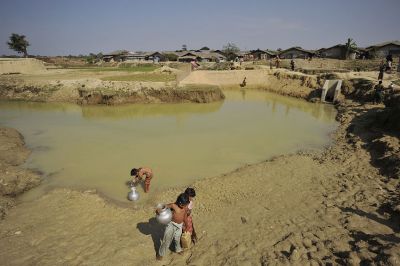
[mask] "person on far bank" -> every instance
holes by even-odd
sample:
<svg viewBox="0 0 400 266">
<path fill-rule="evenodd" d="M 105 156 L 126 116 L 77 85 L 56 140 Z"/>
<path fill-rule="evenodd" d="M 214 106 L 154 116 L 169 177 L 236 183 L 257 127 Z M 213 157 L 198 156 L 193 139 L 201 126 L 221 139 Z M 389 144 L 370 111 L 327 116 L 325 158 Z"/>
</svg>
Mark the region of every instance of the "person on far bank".
<svg viewBox="0 0 400 266">
<path fill-rule="evenodd" d="M 399 55 L 399 60 L 397 68 L 397 72 L 399 72 L 400 74 L 400 57 Z"/>
<path fill-rule="evenodd" d="M 386 72 L 390 73 L 392 68 L 393 58 L 393 57 L 390 53 L 388 56 L 387 54 L 386 61 L 387 61 L 386 64 Z"/>
<path fill-rule="evenodd" d="M 386 68 L 383 60 L 382 60 L 380 65 L 379 67 L 379 71 L 378 80 L 383 80 L 384 73 L 385 69 Z"/>
<path fill-rule="evenodd" d="M 294 71 L 295 67 L 295 63 L 293 59 L 292 58 L 290 62 L 291 68 L 291 70 Z"/>
<path fill-rule="evenodd" d="M 172 220 L 168 223 L 164 233 L 163 239 L 159 249 L 159 251 L 156 257 L 157 260 L 162 260 L 166 254 L 173 240 L 175 243 L 175 253 L 182 254 L 183 252 L 180 241 L 181 239 L 183 223 L 187 218 L 187 213 L 189 202 L 189 196 L 182 192 L 177 198 L 175 203 L 166 204 L 165 207 L 172 209 Z M 156 209 L 156 213 L 159 214 L 160 209 Z"/>
<path fill-rule="evenodd" d="M 135 186 L 140 182 L 144 180 L 144 191 L 146 194 L 149 190 L 150 184 L 150 182 L 153 177 L 153 173 L 151 169 L 147 167 L 142 167 L 140 168 L 133 168 L 131 171 L 132 182 L 136 185 Z"/>
<path fill-rule="evenodd" d="M 383 90 L 384 90 L 382 83 L 382 79 L 381 81 L 380 79 L 377 85 L 375 85 L 374 90 L 374 104 L 379 103 L 381 103 L 383 100 L 383 92 L 384 94 Z"/>
<path fill-rule="evenodd" d="M 276 68 L 280 68 L 280 60 L 279 55 L 277 55 L 275 60 L 276 66 Z"/>
<path fill-rule="evenodd" d="M 192 71 L 197 70 L 197 69 L 200 65 L 198 63 L 196 59 L 193 59 L 190 63 L 191 65 L 191 69 Z"/>
</svg>

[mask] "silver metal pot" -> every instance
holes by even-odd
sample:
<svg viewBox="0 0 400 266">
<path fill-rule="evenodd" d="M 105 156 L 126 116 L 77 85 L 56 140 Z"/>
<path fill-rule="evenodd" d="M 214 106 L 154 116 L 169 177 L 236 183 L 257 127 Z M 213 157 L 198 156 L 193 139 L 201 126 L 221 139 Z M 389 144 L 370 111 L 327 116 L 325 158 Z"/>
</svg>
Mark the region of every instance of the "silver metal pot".
<svg viewBox="0 0 400 266">
<path fill-rule="evenodd" d="M 156 215 L 156 219 L 159 223 L 164 224 L 168 224 L 172 219 L 172 211 L 168 208 L 164 207 L 166 206 L 162 204 L 158 204 L 156 208 L 160 210 L 158 215 Z"/>
<path fill-rule="evenodd" d="M 128 194 L 128 199 L 131 201 L 137 201 L 139 198 L 139 194 L 136 190 L 136 188 L 137 187 L 133 186 L 132 185 L 131 190 Z"/>
</svg>

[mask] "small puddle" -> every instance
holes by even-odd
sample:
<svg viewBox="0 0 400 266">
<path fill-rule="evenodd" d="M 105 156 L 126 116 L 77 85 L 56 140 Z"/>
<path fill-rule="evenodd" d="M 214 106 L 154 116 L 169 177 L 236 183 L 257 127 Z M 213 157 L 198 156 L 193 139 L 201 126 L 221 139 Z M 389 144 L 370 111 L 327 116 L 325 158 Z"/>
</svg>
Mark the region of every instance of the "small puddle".
<svg viewBox="0 0 400 266">
<path fill-rule="evenodd" d="M 46 174 L 42 185 L 24 194 L 21 200 L 31 200 L 56 187 L 68 187 L 80 189 L 95 188 L 114 200 L 125 201 L 128 190 L 125 184 L 129 177 L 131 167 L 147 166 L 152 168 L 155 174 L 150 190 L 150 195 L 166 188 L 182 185 L 187 185 L 200 178 L 214 176 L 231 171 L 247 163 L 255 163 L 269 158 L 275 155 L 290 153 L 302 149 L 320 149 L 330 143 L 329 135 L 337 126 L 335 119 L 336 111 L 332 105 L 314 104 L 299 100 L 259 91 L 226 90 L 226 101 L 209 104 L 141 104 L 118 106 L 81 106 L 70 104 L 12 102 L 0 102 L 0 125 L 16 128 L 22 133 L 29 148 L 33 151 L 25 167 L 36 168 Z M 143 200 L 149 197 L 139 189 Z"/>
</svg>

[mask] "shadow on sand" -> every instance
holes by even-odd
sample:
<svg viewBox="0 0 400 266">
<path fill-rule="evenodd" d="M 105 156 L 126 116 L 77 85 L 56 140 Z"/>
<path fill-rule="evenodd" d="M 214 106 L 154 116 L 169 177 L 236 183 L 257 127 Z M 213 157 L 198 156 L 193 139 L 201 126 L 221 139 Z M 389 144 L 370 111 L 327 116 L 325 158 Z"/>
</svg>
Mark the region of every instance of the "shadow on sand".
<svg viewBox="0 0 400 266">
<path fill-rule="evenodd" d="M 143 234 L 147 235 L 151 235 L 153 242 L 155 251 L 157 255 L 157 253 L 161 244 L 161 240 L 162 240 L 165 228 L 165 226 L 157 222 L 158 221 L 154 218 L 150 218 L 148 222 L 142 222 L 137 224 L 137 229 Z"/>
</svg>

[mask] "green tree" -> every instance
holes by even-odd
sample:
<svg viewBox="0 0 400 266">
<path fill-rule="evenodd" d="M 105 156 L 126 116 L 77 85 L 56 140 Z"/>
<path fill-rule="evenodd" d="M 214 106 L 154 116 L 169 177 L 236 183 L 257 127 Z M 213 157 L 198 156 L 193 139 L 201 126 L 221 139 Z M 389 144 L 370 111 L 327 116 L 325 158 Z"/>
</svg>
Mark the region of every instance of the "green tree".
<svg viewBox="0 0 400 266">
<path fill-rule="evenodd" d="M 224 45 L 222 50 L 229 61 L 230 60 L 234 60 L 238 55 L 238 54 L 240 51 L 239 47 L 236 44 L 232 43 L 226 43 L 228 44 Z"/>
<path fill-rule="evenodd" d="M 356 52 L 357 48 L 357 46 L 355 42 L 352 38 L 348 38 L 347 43 L 345 45 L 345 49 L 346 53 L 345 55 L 345 59 L 349 59 L 350 54 Z"/>
<path fill-rule="evenodd" d="M 10 49 L 11 49 L 17 52 L 18 53 L 23 53 L 24 55 L 24 57 L 28 57 L 27 48 L 30 45 L 28 41 L 25 38 L 27 37 L 24 35 L 20 35 L 15 33 L 11 33 L 13 34 L 10 37 L 10 41 L 8 42 L 7 43 Z"/>
</svg>

